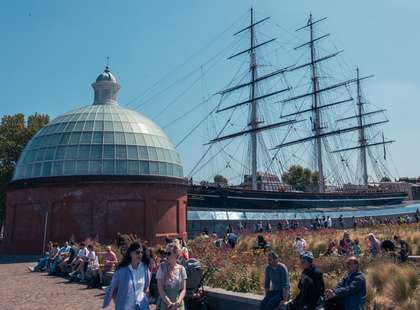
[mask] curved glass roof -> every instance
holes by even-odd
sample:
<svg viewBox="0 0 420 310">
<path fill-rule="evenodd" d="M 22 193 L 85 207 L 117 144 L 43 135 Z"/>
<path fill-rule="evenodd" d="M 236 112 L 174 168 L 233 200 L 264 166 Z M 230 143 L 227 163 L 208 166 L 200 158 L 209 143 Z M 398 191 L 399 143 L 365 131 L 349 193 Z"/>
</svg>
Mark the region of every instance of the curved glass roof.
<svg viewBox="0 0 420 310">
<path fill-rule="evenodd" d="M 146 117 L 134 111 L 124 108 L 117 104 L 99 104 L 86 106 L 69 112 L 56 118 L 38 132 L 30 141 L 25 148 L 17 164 L 13 178 L 15 180 L 56 176 L 87 175 L 151 175 L 183 178 L 183 171 L 180 158 L 172 142 L 160 128 Z"/>
</svg>

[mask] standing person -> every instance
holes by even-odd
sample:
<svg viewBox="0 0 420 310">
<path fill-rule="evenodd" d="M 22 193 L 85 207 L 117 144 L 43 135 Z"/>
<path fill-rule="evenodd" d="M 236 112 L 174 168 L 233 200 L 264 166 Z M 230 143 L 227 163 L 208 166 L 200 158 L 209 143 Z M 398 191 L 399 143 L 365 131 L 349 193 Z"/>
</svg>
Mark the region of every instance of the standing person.
<svg viewBox="0 0 420 310">
<path fill-rule="evenodd" d="M 394 235 L 394 240 L 397 244 L 397 247 L 398 245 L 400 250 L 399 252 L 400 256 L 400 260 L 401 262 L 405 262 L 408 260 L 409 252 L 410 252 L 408 244 L 404 239 L 403 241 L 399 235 Z"/>
<path fill-rule="evenodd" d="M 326 289 L 326 296 L 327 300 L 324 306 L 325 310 L 332 309 L 357 310 L 363 310 L 366 302 L 366 283 L 364 274 L 359 269 L 359 263 L 356 257 L 352 256 L 346 260 L 346 264 L 348 271 L 347 275 L 343 279 L 334 289 Z"/>
<path fill-rule="evenodd" d="M 180 255 L 180 249 L 174 244 L 172 244 L 167 246 L 167 260 L 161 263 L 157 272 L 156 278 L 158 282 L 158 289 L 159 295 L 157 303 L 157 310 L 184 310 L 184 299 L 186 291 L 186 282 L 187 276 L 185 268 L 177 263 L 178 256 Z"/>
<path fill-rule="evenodd" d="M 338 219 L 339 224 L 340 228 L 344 228 L 343 217 L 343 215 L 341 214 Z"/>
<path fill-rule="evenodd" d="M 314 266 L 313 261 L 314 258 L 312 252 L 307 251 L 303 253 L 300 258 L 300 265 L 303 270 L 302 273 L 301 278 L 298 284 L 299 292 L 297 296 L 290 302 L 288 304 L 288 309 L 295 310 L 314 310 L 321 302 L 321 298 L 324 294 L 324 287 L 323 274 Z"/>
<path fill-rule="evenodd" d="M 353 225 L 353 229 L 356 230 L 357 230 L 357 220 L 354 215 L 352 218 Z"/>
<path fill-rule="evenodd" d="M 289 280 L 288 271 L 286 266 L 278 261 L 278 255 L 274 252 L 270 252 L 267 257 L 268 259 L 268 266 L 266 267 L 264 284 L 265 296 L 260 305 L 260 310 L 272 310 L 277 308 L 281 302 L 283 304 L 287 301 L 289 293 L 289 286 L 290 288 Z"/>
<path fill-rule="evenodd" d="M 115 310 L 149 310 L 149 305 L 147 295 L 150 283 L 149 260 L 146 247 L 137 242 L 133 242 L 127 249 L 121 263 L 117 266 L 117 270 L 113 276 L 110 286 L 107 288 L 102 307 L 105 308 L 109 305 L 113 298 L 115 302 Z"/>
<path fill-rule="evenodd" d="M 332 228 L 333 224 L 332 226 L 332 220 L 330 216 L 328 216 L 327 219 L 327 226 L 328 228 Z"/>
</svg>

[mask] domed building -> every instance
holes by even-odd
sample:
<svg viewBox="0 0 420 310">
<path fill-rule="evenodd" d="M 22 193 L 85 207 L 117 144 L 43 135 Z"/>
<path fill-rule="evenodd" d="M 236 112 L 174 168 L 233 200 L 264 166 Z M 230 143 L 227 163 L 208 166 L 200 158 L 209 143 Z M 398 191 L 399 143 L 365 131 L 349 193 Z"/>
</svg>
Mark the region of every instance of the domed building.
<svg viewBox="0 0 420 310">
<path fill-rule="evenodd" d="M 93 237 L 104 243 L 114 241 L 117 233 L 134 233 L 143 240 L 158 241 L 166 236 L 184 236 L 186 232 L 186 197 L 187 187 L 180 158 L 168 136 L 153 122 L 138 112 L 121 107 L 116 100 L 120 86 L 108 67 L 93 83 L 94 95 L 94 104 L 70 111 L 54 119 L 34 136 L 26 146 L 17 164 L 7 195 L 5 242 L 6 251 L 13 253 L 41 253 L 47 240 L 62 241 L 72 238 L 78 241 Z"/>
</svg>

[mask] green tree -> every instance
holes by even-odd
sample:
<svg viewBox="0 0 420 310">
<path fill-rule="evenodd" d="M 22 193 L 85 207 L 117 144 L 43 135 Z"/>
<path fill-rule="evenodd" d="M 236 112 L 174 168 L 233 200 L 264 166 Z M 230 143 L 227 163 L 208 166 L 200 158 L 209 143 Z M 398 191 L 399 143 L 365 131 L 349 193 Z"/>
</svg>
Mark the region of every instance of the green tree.
<svg viewBox="0 0 420 310">
<path fill-rule="evenodd" d="M 306 190 L 309 186 L 314 187 L 318 185 L 319 179 L 319 173 L 315 171 L 316 172 L 312 172 L 309 168 L 304 168 L 299 165 L 293 165 L 287 171 L 283 173 L 282 178 L 283 182 L 290 185 L 294 186 L 298 190 Z"/>
<path fill-rule="evenodd" d="M 220 175 L 216 175 L 215 177 L 214 175 L 214 182 L 218 184 L 226 186 L 228 185 L 228 181 L 224 176 Z"/>
<path fill-rule="evenodd" d="M 38 114 L 30 115 L 25 122 L 25 116 L 21 113 L 13 115 L 6 115 L 1 118 L 0 127 L 0 222 L 2 222 L 5 216 L 6 194 L 7 185 L 12 178 L 14 169 L 22 151 L 27 143 L 39 129 L 49 122 L 49 116 L 47 115 Z"/>
<path fill-rule="evenodd" d="M 391 179 L 389 177 L 385 176 L 381 178 L 380 182 L 391 182 Z"/>
</svg>

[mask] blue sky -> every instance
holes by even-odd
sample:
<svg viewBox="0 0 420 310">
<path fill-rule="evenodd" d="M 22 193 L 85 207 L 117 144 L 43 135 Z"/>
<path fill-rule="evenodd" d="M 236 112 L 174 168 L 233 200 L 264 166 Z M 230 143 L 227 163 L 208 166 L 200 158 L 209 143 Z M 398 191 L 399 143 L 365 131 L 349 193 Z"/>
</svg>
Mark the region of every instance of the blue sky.
<svg viewBox="0 0 420 310">
<path fill-rule="evenodd" d="M 120 103 L 137 110 L 152 118 L 162 127 L 229 82 L 234 72 L 234 66 L 226 64 L 225 57 L 213 65 L 212 57 L 223 51 L 223 57 L 239 50 L 230 45 L 234 40 L 231 35 L 247 23 L 249 6 L 254 6 L 257 17 L 271 16 L 268 33 L 279 37 L 278 42 L 288 49 L 292 47 L 294 30 L 305 23 L 310 11 L 317 17 L 328 17 L 321 29 L 330 32 L 335 46 L 344 50 L 344 58 L 349 67 L 360 66 L 363 72 L 375 74 L 375 78 L 369 81 L 366 90 L 367 97 L 379 107 L 387 108 L 390 124 L 386 126 L 387 137 L 398 140 L 390 149 L 393 166 L 397 167 L 398 176 L 419 176 L 420 131 L 417 127 L 420 110 L 420 84 L 419 67 L 420 35 L 418 31 L 418 17 L 420 13 L 420 2 L 404 0 L 359 0 L 347 1 L 325 0 L 267 0 L 252 1 L 244 0 L 110 1 L 0 1 L 0 30 L 1 50 L 0 55 L 1 115 L 22 112 L 26 114 L 37 112 L 57 116 L 65 111 L 92 103 L 90 84 L 104 68 L 107 55 L 111 58 L 110 64 L 122 87 L 119 97 Z M 188 172 L 201 153 L 203 139 L 197 134 L 179 148 Z M 191 128 L 191 120 L 198 120 L 206 114 L 205 108 L 201 108 L 190 115 L 187 122 L 177 124 L 167 129 L 169 136 L 177 143 Z M 285 51 L 284 66 L 290 62 Z"/>
</svg>

